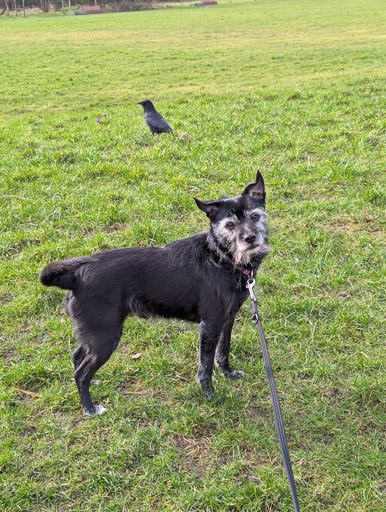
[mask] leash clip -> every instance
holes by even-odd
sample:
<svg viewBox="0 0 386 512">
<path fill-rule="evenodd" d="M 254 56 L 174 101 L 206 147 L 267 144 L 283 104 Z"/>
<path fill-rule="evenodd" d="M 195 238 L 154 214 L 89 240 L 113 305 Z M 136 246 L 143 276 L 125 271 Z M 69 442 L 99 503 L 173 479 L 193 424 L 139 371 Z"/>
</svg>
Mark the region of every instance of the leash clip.
<svg viewBox="0 0 386 512">
<path fill-rule="evenodd" d="M 257 302 L 253 290 L 253 288 L 255 284 L 255 280 L 252 276 L 251 278 L 247 280 L 246 287 L 248 290 L 252 301 Z"/>
<path fill-rule="evenodd" d="M 251 319 L 254 324 L 257 324 L 259 321 L 259 315 L 257 307 L 257 302 L 256 298 L 254 294 L 253 288 L 255 284 L 255 280 L 252 275 L 247 281 L 246 286 L 249 292 L 252 304 L 252 308 L 253 312 Z"/>
</svg>

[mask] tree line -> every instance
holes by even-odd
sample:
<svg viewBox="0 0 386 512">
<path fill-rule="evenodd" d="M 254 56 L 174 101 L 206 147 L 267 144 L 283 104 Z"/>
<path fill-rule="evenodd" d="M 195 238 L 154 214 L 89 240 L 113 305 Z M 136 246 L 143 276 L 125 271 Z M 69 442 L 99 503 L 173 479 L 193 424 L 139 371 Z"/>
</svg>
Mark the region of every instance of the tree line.
<svg viewBox="0 0 386 512">
<path fill-rule="evenodd" d="M 88 5 L 99 5 L 103 10 L 110 11 L 121 11 L 138 10 L 148 8 L 150 7 L 148 6 L 158 0 L 0 0 L 0 15 L 13 14 L 26 9 L 39 9 L 43 12 L 46 12 L 58 10 L 67 10 L 73 7 L 80 7 Z"/>
</svg>

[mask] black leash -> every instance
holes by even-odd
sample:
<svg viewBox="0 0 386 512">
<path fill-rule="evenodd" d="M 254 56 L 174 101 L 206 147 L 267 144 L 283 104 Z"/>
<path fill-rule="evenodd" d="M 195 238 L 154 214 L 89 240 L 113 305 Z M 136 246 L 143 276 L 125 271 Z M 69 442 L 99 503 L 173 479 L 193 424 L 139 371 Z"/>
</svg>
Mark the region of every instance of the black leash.
<svg viewBox="0 0 386 512">
<path fill-rule="evenodd" d="M 247 288 L 251 298 L 253 315 L 252 316 L 252 321 L 257 327 L 260 339 L 262 350 L 273 407 L 275 422 L 279 440 L 282 456 L 289 484 L 295 512 L 300 512 L 296 487 L 294 479 L 292 467 L 285 431 L 281 409 L 271 364 L 268 348 L 261 321 L 258 311 L 256 298 L 253 291 L 253 287 L 255 283 L 254 276 L 254 272 L 251 273 L 247 281 Z"/>
</svg>

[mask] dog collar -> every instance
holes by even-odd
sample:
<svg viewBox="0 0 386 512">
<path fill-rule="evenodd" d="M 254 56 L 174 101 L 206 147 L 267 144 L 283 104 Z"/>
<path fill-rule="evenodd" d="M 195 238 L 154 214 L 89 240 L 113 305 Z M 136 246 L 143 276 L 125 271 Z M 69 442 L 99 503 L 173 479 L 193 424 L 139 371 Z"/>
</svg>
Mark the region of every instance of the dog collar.
<svg viewBox="0 0 386 512">
<path fill-rule="evenodd" d="M 213 250 L 214 251 L 210 251 L 214 262 L 216 266 L 220 266 L 221 263 L 228 265 L 241 272 L 246 277 L 252 276 L 256 268 L 252 266 L 252 269 L 249 269 L 240 265 L 236 265 L 232 260 L 232 257 L 225 254 L 222 257 L 217 251 Z M 225 256 L 226 258 L 223 257 Z"/>
</svg>

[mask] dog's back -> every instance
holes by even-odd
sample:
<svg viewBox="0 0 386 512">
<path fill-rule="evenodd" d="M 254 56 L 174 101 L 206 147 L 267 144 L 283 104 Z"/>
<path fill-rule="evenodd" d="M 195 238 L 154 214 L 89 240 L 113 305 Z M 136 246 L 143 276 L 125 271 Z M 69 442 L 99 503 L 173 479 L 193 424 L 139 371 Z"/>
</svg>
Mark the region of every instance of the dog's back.
<svg viewBox="0 0 386 512">
<path fill-rule="evenodd" d="M 209 258 L 208 233 L 202 233 L 192 237 L 176 241 L 161 247 L 142 247 L 117 249 L 98 253 L 88 258 L 76 258 L 50 264 L 41 273 L 41 282 L 46 286 L 57 286 L 71 291 L 68 298 L 67 309 L 71 317 L 79 324 L 84 309 L 92 309 L 96 318 L 111 315 L 110 310 L 120 310 L 122 322 L 126 316 L 136 314 L 145 318 L 158 315 L 168 318 L 175 318 L 199 323 L 205 315 L 205 310 L 211 307 L 214 311 L 217 307 L 224 311 L 233 310 L 236 290 L 239 285 L 239 277 L 232 272 L 224 277 L 223 272 Z M 102 308 L 99 312 L 99 302 Z M 92 300 L 93 307 L 89 308 Z"/>
</svg>

